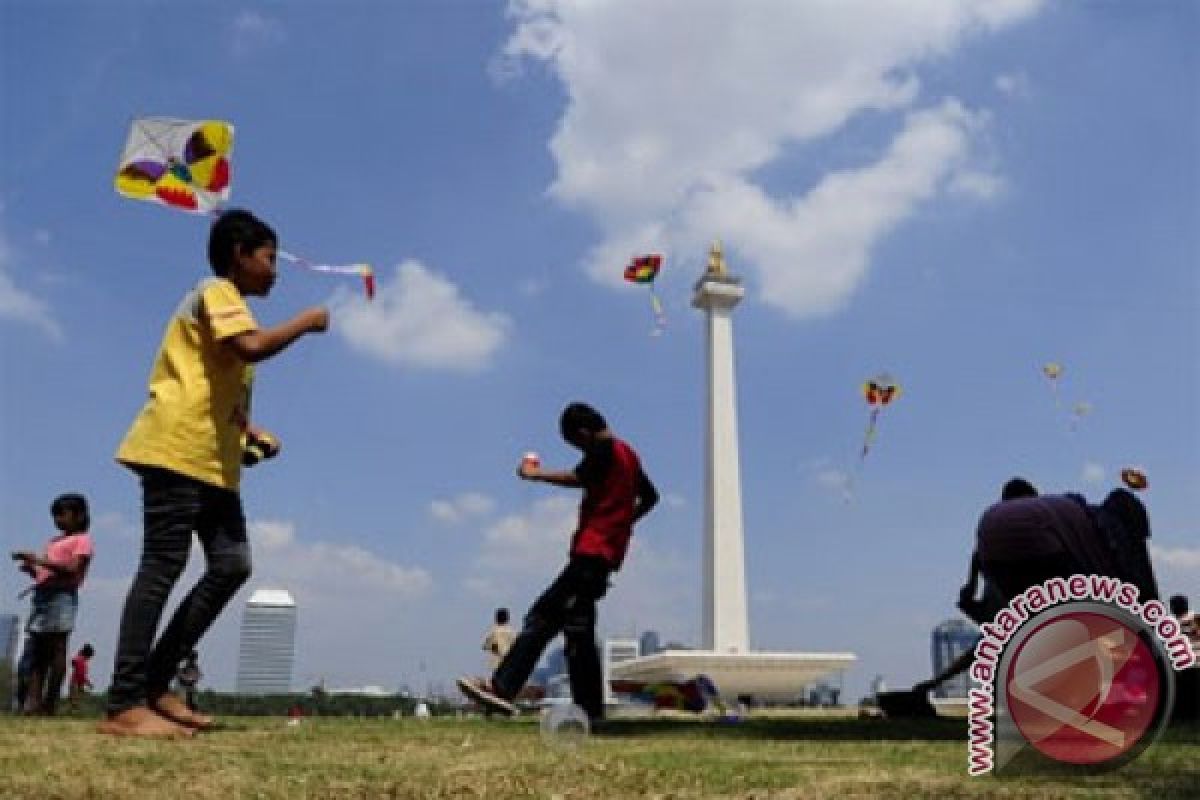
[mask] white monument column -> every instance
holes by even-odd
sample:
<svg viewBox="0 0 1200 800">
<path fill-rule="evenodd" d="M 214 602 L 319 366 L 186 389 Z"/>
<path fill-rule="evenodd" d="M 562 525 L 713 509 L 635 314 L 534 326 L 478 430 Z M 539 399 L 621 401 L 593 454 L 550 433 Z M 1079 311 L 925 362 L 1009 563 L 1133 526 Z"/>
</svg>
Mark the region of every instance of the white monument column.
<svg viewBox="0 0 1200 800">
<path fill-rule="evenodd" d="M 749 649 L 747 603 L 746 599 L 742 509 L 733 343 L 731 312 L 745 295 L 739 280 L 726 273 L 720 242 L 711 247 L 707 271 L 694 287 L 693 306 L 706 312 L 708 393 L 706 431 L 706 490 L 703 617 L 702 623 L 703 649 L 717 653 L 746 653 Z"/>
</svg>

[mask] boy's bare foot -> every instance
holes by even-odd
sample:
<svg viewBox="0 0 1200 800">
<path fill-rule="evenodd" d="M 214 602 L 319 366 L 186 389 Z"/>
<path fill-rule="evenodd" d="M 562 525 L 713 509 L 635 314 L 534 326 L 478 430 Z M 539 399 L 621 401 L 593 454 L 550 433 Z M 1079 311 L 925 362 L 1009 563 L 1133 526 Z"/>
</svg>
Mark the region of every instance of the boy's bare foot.
<svg viewBox="0 0 1200 800">
<path fill-rule="evenodd" d="M 194 735 L 194 731 L 190 728 L 176 723 L 156 713 L 146 706 L 136 706 L 114 714 L 108 715 L 97 727 L 98 732 L 118 736 L 165 738 L 184 738 Z"/>
<path fill-rule="evenodd" d="M 198 730 L 206 730 L 212 727 L 215 721 L 211 716 L 192 711 L 183 700 L 174 694 L 167 692 L 150 702 L 151 709 L 174 723 Z"/>
</svg>

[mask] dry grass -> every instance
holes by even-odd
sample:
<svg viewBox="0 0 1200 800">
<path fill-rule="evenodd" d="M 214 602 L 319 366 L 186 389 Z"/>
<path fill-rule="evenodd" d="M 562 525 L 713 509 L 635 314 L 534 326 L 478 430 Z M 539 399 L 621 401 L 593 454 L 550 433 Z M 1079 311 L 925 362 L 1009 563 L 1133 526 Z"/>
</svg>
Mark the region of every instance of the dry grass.
<svg viewBox="0 0 1200 800">
<path fill-rule="evenodd" d="M 1196 729 L 1176 730 L 1120 772 L 1085 779 L 972 779 L 965 773 L 965 725 L 960 721 L 881 722 L 823 717 L 753 719 L 736 726 L 691 719 L 616 720 L 611 731 L 572 749 L 545 743 L 533 721 L 311 719 L 294 728 L 277 719 L 238 719 L 222 730 L 185 742 L 128 741 L 93 734 L 94 722 L 80 719 L 28 720 L 2 716 L 0 720 L 0 797 L 33 800 L 44 798 L 166 798 L 173 800 L 420 798 L 775 798 L 874 797 L 1151 798 L 1200 797 L 1200 747 Z"/>
</svg>

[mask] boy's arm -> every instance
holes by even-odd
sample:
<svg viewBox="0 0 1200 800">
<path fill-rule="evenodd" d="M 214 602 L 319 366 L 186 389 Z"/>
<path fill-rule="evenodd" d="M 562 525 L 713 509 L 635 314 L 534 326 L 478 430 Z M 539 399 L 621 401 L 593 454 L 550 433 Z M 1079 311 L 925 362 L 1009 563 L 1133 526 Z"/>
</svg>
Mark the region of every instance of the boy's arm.
<svg viewBox="0 0 1200 800">
<path fill-rule="evenodd" d="M 232 335 L 221 341 L 243 361 L 249 363 L 257 363 L 276 355 L 305 334 L 325 331 L 328 327 L 329 315 L 327 308 L 314 307 L 305 310 L 286 322 L 267 328 L 261 328 Z"/>
<path fill-rule="evenodd" d="M 644 471 L 639 468 L 636 489 L 636 500 L 634 518 L 635 523 L 652 510 L 657 504 L 659 500 L 659 493 Z"/>
<path fill-rule="evenodd" d="M 90 555 L 81 555 L 72 557 L 64 562 L 54 562 L 41 555 L 34 555 L 31 561 L 26 562 L 34 567 L 40 566 L 60 576 L 68 576 L 78 574 L 86 567 L 90 560 Z"/>
<path fill-rule="evenodd" d="M 563 487 L 572 488 L 578 488 L 584 485 L 573 471 L 562 471 L 544 470 L 540 468 L 522 464 L 518 469 L 518 476 L 526 480 L 544 482 Z"/>
</svg>

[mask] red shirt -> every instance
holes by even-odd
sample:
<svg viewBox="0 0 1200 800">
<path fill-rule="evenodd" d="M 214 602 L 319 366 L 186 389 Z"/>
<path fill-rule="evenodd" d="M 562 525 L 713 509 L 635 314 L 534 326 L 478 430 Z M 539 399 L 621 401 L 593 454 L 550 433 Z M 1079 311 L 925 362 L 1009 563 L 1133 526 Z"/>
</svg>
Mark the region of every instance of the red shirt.
<svg viewBox="0 0 1200 800">
<path fill-rule="evenodd" d="M 88 676 L 88 661 L 81 655 L 77 655 L 71 660 L 72 672 L 70 679 L 70 685 L 78 687 L 86 687 L 90 682 Z"/>
<path fill-rule="evenodd" d="M 588 453 L 574 470 L 585 490 L 580 506 L 578 527 L 572 539 L 570 554 L 598 556 L 606 560 L 614 569 L 619 568 L 625 556 L 632 533 L 635 505 L 640 482 L 646 480 L 637 455 L 628 444 L 614 437 L 609 440 L 601 441 L 593 451 Z"/>
</svg>

